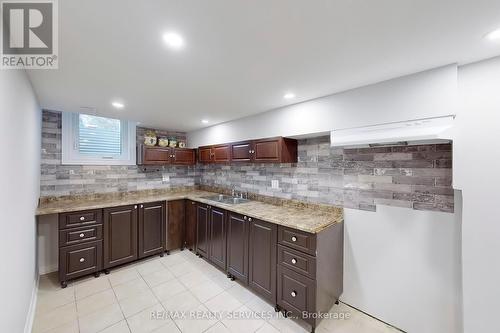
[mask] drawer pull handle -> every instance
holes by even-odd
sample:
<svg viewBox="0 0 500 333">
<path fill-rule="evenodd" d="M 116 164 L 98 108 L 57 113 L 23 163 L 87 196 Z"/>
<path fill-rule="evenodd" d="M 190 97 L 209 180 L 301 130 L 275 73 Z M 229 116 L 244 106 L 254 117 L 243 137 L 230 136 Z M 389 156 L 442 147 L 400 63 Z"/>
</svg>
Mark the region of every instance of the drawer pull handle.
<svg viewBox="0 0 500 333">
<path fill-rule="evenodd" d="M 296 236 L 292 236 L 291 239 L 292 242 L 296 242 L 297 241 L 297 237 Z"/>
<path fill-rule="evenodd" d="M 249 216 L 248 221 L 250 221 L 251 223 L 252 219 L 251 216 L 250 218 Z"/>
<path fill-rule="evenodd" d="M 85 260 L 84 258 L 80 258 L 79 260 L 82 264 Z"/>
<path fill-rule="evenodd" d="M 296 264 L 297 262 L 298 261 L 294 258 L 292 258 L 291 262 L 292 264 Z"/>
<path fill-rule="evenodd" d="M 85 219 L 84 215 L 83 217 L 82 215 L 80 218 L 80 221 L 84 221 Z"/>
<path fill-rule="evenodd" d="M 85 237 L 85 234 L 84 233 L 80 233 L 79 236 L 81 238 Z"/>
<path fill-rule="evenodd" d="M 291 296 L 295 298 L 297 296 L 297 292 L 296 291 L 292 291 L 291 294 Z"/>
</svg>

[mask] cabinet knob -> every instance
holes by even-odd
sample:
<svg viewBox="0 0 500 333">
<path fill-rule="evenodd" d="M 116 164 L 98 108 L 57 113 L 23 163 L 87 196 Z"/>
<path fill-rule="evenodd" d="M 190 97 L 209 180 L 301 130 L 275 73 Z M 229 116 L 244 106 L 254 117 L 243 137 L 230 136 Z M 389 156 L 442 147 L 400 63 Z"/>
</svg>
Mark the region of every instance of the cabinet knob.
<svg viewBox="0 0 500 333">
<path fill-rule="evenodd" d="M 79 260 L 82 264 L 85 260 L 84 258 L 80 258 Z"/>
<path fill-rule="evenodd" d="M 250 218 L 249 216 L 248 221 L 250 221 L 251 223 L 252 219 L 251 216 Z"/>
<path fill-rule="evenodd" d="M 292 258 L 291 262 L 292 264 L 296 264 L 297 262 L 298 261 L 294 258 Z"/>
<path fill-rule="evenodd" d="M 137 205 L 134 205 L 134 209 L 137 209 Z"/>
<path fill-rule="evenodd" d="M 195 202 L 191 202 L 192 205 L 195 205 Z"/>
<path fill-rule="evenodd" d="M 244 216 L 244 220 L 247 220 L 247 216 Z"/>
<path fill-rule="evenodd" d="M 141 203 L 140 208 L 144 208 L 144 205 L 142 204 Z"/>
<path fill-rule="evenodd" d="M 85 237 L 85 234 L 84 233 L 80 233 L 79 236 L 81 238 Z"/>
<path fill-rule="evenodd" d="M 85 219 L 84 215 L 83 217 L 82 215 L 80 218 L 80 221 L 84 221 Z"/>
<path fill-rule="evenodd" d="M 296 291 L 292 291 L 291 294 L 291 296 L 295 298 L 297 296 L 297 292 Z"/>
<path fill-rule="evenodd" d="M 296 236 L 292 236 L 291 238 L 292 242 L 296 242 L 297 241 L 297 237 Z"/>
<path fill-rule="evenodd" d="M 252 150 L 249 150 L 249 153 L 252 153 Z"/>
</svg>

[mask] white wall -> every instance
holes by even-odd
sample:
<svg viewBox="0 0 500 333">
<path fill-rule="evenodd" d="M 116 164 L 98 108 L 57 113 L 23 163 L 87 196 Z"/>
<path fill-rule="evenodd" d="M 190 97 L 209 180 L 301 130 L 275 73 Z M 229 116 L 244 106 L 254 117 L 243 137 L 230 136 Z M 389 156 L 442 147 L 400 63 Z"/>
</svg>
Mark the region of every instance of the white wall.
<svg viewBox="0 0 500 333">
<path fill-rule="evenodd" d="M 379 205 L 376 213 L 345 208 L 344 283 L 344 291 L 340 300 L 408 332 L 444 333 L 443 332 L 457 333 L 462 331 L 461 282 L 461 255 L 460 251 L 461 223 L 459 209 L 454 214 L 413 210 Z M 460 207 L 460 194 L 456 193 L 456 207 Z"/>
<path fill-rule="evenodd" d="M 2 273 L 0 277 L 0 332 L 23 332 L 27 320 L 29 321 L 31 314 L 30 306 L 36 279 L 36 257 L 35 253 L 36 233 L 35 210 L 38 204 L 40 171 L 41 127 L 41 113 L 31 85 L 24 71 L 18 70 L 0 70 L 0 141 L 2 145 L 2 163 L 0 163 L 0 198 L 2 217 L 2 232 L 0 236 L 0 248 L 2 267 Z"/>
<path fill-rule="evenodd" d="M 453 114 L 456 112 L 457 72 L 456 65 L 451 65 L 431 70 L 320 98 L 214 126 L 188 133 L 188 142 L 190 147 L 249 139 L 276 136 L 294 136 L 307 135 L 313 133 L 325 133 L 335 129 L 346 128 L 387 122 Z"/>
<path fill-rule="evenodd" d="M 500 58 L 460 67 L 459 72 L 459 90 L 462 107 L 457 121 L 458 125 L 454 148 L 454 185 L 463 191 L 463 234 L 462 241 L 463 263 L 464 328 L 466 333 L 485 332 L 500 332 L 500 323 L 498 316 L 500 305 L 500 219 L 498 214 L 500 177 Z"/>
</svg>

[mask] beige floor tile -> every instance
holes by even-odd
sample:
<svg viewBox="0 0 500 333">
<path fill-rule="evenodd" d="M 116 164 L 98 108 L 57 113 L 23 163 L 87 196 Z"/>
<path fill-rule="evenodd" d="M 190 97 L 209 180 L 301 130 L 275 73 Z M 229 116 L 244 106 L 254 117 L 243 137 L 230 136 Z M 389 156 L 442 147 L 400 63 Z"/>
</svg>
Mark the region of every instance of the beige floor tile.
<svg viewBox="0 0 500 333">
<path fill-rule="evenodd" d="M 190 289 L 191 292 L 203 303 L 223 292 L 224 290 L 212 281 L 206 281 L 195 287 Z"/>
<path fill-rule="evenodd" d="M 162 303 L 164 307 L 167 311 L 187 311 L 191 309 L 194 309 L 200 305 L 201 305 L 200 301 L 190 292 L 187 290 L 172 296 L 165 299 Z"/>
<path fill-rule="evenodd" d="M 62 288 L 58 288 L 49 290 L 47 289 L 43 290 L 39 290 L 37 300 L 37 307 L 36 311 L 40 314 L 45 313 L 58 307 L 75 301 L 75 292 L 73 287 Z"/>
<path fill-rule="evenodd" d="M 127 320 L 123 320 L 107 328 L 100 332 L 98 333 L 130 333 L 130 330 L 126 321 Z"/>
<path fill-rule="evenodd" d="M 230 333 L 230 331 L 226 328 L 222 322 L 218 322 L 213 326 L 211 327 L 203 333 Z"/>
<path fill-rule="evenodd" d="M 214 282 L 220 287 L 225 290 L 226 290 L 234 286 L 237 282 L 233 281 L 232 281 L 224 274 L 219 274 L 212 276 L 210 279 Z"/>
<path fill-rule="evenodd" d="M 215 313 L 220 316 L 226 316 L 228 312 L 232 311 L 241 307 L 243 304 L 234 297 L 226 292 L 223 292 L 203 304 L 211 311 Z"/>
<path fill-rule="evenodd" d="M 143 275 L 143 278 L 150 287 L 153 287 L 165 282 L 175 279 L 175 276 L 167 269 L 163 266 L 161 266 L 161 270 L 145 275 Z"/>
<path fill-rule="evenodd" d="M 284 318 L 283 316 L 276 316 L 267 322 L 273 326 L 281 332 L 300 333 L 307 333 L 311 331 L 311 326 L 303 322 L 299 322 L 288 318 Z"/>
<path fill-rule="evenodd" d="M 63 289 L 61 288 L 58 276 L 58 272 L 53 272 L 48 274 L 40 276 L 39 281 L 39 285 L 38 287 L 39 291 L 54 291 Z M 73 282 L 69 281 L 71 282 L 68 282 L 68 287 L 64 289 L 69 289 L 71 285 L 72 287 Z"/>
<path fill-rule="evenodd" d="M 102 308 L 110 305 L 117 302 L 115 295 L 112 289 L 106 290 L 79 300 L 76 303 L 78 316 L 81 317 L 96 311 Z"/>
<path fill-rule="evenodd" d="M 136 267 L 131 267 L 129 268 L 116 271 L 111 271 L 109 275 L 108 274 L 108 278 L 112 286 L 116 286 L 123 283 L 140 278 L 140 274 L 139 273 L 135 268 Z"/>
<path fill-rule="evenodd" d="M 181 332 L 174 322 L 171 320 L 167 322 L 167 324 L 160 327 L 150 332 L 153 333 L 181 333 Z"/>
<path fill-rule="evenodd" d="M 76 303 L 72 302 L 49 311 L 42 314 L 35 315 L 33 327 L 32 333 L 36 333 L 43 332 L 75 321 L 77 318 Z"/>
<path fill-rule="evenodd" d="M 150 332 L 163 326 L 167 325 L 171 320 L 166 314 L 165 310 L 160 304 L 148 308 L 126 319 L 128 323 L 130 329 L 132 333 L 145 333 Z M 157 315 L 160 314 L 160 316 Z"/>
<path fill-rule="evenodd" d="M 45 333 L 79 333 L 79 329 L 78 322 L 79 321 L 75 320 L 71 322 L 58 327 L 54 328 L 44 332 Z"/>
<path fill-rule="evenodd" d="M 227 288 L 227 292 L 234 297 L 239 301 L 244 304 L 254 299 L 256 296 L 250 291 L 247 288 L 243 287 L 237 283 L 232 287 L 228 289 Z"/>
<path fill-rule="evenodd" d="M 175 265 L 186 262 L 186 259 L 181 255 L 169 254 L 171 255 L 166 255 L 162 258 L 160 260 L 161 264 L 168 268 Z"/>
<path fill-rule="evenodd" d="M 112 287 L 119 301 L 127 298 L 136 296 L 142 292 L 149 289 L 149 287 L 143 279 L 139 277 L 139 279 L 132 280 L 119 285 Z"/>
<path fill-rule="evenodd" d="M 199 305 L 196 309 L 190 310 L 186 318 L 174 318 L 175 323 L 179 327 L 182 332 L 191 333 L 199 333 L 203 332 L 218 322 L 214 315 L 205 307 L 203 305 Z"/>
<path fill-rule="evenodd" d="M 168 267 L 169 270 L 177 277 L 179 277 L 187 274 L 191 272 L 195 272 L 197 270 L 196 269 L 195 265 L 190 262 L 184 261 L 184 262 Z"/>
<path fill-rule="evenodd" d="M 75 283 L 75 296 L 77 300 L 100 292 L 111 288 L 111 286 L 107 277 L 108 276 L 102 276 L 98 278 L 92 277 L 88 279 Z"/>
<path fill-rule="evenodd" d="M 152 289 L 154 293 L 158 298 L 160 301 L 164 301 L 173 296 L 186 290 L 185 286 L 182 284 L 176 279 L 175 280 L 171 280 L 161 284 L 153 288 Z"/>
<path fill-rule="evenodd" d="M 132 297 L 127 298 L 120 301 L 119 303 L 124 314 L 126 318 L 136 314 L 141 311 L 145 309 L 153 306 L 159 303 L 158 299 L 156 297 L 152 292 L 152 291 L 148 289 Z"/>
<path fill-rule="evenodd" d="M 179 281 L 183 284 L 189 289 L 195 287 L 201 283 L 210 280 L 209 276 L 206 275 L 197 271 L 193 271 L 191 272 L 186 274 L 179 278 Z"/>
<path fill-rule="evenodd" d="M 161 263 L 159 259 L 157 260 L 151 260 L 140 264 L 136 266 L 137 271 L 143 276 L 146 275 L 153 273 L 160 270 L 165 269 L 165 268 Z"/>
<path fill-rule="evenodd" d="M 279 333 L 280 331 L 276 328 L 270 324 L 266 322 L 263 326 L 256 331 L 256 333 Z"/>
<path fill-rule="evenodd" d="M 261 313 L 262 312 L 272 314 L 274 314 L 274 306 L 264 300 L 258 296 L 254 295 L 249 301 L 244 304 L 253 311 L 257 313 Z"/>
<path fill-rule="evenodd" d="M 88 314 L 79 318 L 80 333 L 96 333 L 117 323 L 124 319 L 122 312 L 118 304 L 115 303 L 102 308 L 99 311 Z"/>
<path fill-rule="evenodd" d="M 222 320 L 222 322 L 231 332 L 238 333 L 247 333 L 254 332 L 264 325 L 265 321 L 257 316 L 252 310 L 245 306 L 242 306 L 235 311 L 232 318 L 227 318 Z"/>
</svg>

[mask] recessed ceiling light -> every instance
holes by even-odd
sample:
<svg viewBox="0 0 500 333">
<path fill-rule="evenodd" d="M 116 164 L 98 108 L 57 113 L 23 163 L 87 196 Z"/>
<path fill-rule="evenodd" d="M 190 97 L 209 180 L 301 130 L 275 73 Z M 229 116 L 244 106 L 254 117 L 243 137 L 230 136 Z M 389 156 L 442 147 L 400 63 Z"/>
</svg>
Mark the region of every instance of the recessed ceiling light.
<svg viewBox="0 0 500 333">
<path fill-rule="evenodd" d="M 174 49 L 181 49 L 184 45 L 184 41 L 182 37 L 178 34 L 173 32 L 169 32 L 164 34 L 163 37 L 164 42 L 171 48 Z"/>
<path fill-rule="evenodd" d="M 205 119 L 204 119 L 200 121 L 203 123 L 206 124 L 210 123 L 209 122 L 209 121 Z"/>
<path fill-rule="evenodd" d="M 495 30 L 494 30 L 485 35 L 484 38 L 485 38 L 491 41 L 500 41 L 500 28 Z"/>
<path fill-rule="evenodd" d="M 282 97 L 285 99 L 291 99 L 295 98 L 295 94 L 290 92 L 288 93 L 287 93 Z"/>
<path fill-rule="evenodd" d="M 111 105 L 117 109 L 122 109 L 124 108 L 124 104 L 119 102 L 114 102 L 110 103 L 113 104 Z"/>
</svg>

